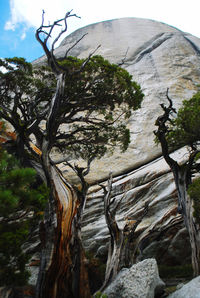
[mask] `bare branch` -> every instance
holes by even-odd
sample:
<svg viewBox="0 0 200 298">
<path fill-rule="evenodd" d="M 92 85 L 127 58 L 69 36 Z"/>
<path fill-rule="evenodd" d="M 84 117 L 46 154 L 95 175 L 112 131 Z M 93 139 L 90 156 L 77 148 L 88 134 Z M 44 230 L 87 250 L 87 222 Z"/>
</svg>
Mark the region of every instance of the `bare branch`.
<svg viewBox="0 0 200 298">
<path fill-rule="evenodd" d="M 36 30 L 36 38 L 41 45 L 47 57 L 48 61 L 48 63 L 51 67 L 54 72 L 58 74 L 59 73 L 62 71 L 62 67 L 59 66 L 54 55 L 54 48 L 55 44 L 59 39 L 67 30 L 67 18 L 72 17 L 76 17 L 80 18 L 75 14 L 71 14 L 71 12 L 72 10 L 66 13 L 65 17 L 56 21 L 52 24 L 48 25 L 44 25 L 44 11 L 43 9 L 42 18 L 42 23 L 40 27 Z M 61 26 L 61 24 L 64 20 L 64 29 L 62 30 L 61 31 L 54 40 L 52 44 L 51 50 L 48 49 L 47 43 L 56 25 L 57 26 Z M 42 38 L 40 36 L 41 34 L 45 34 L 46 36 L 43 41 Z M 45 28 L 49 29 L 49 32 L 44 31 L 44 27 Z M 65 69 L 64 69 L 65 71 L 67 70 Z"/>
<path fill-rule="evenodd" d="M 167 88 L 166 96 L 169 102 L 169 104 L 167 108 L 164 104 L 161 104 L 161 106 L 164 112 L 164 114 L 158 117 L 155 123 L 156 127 L 157 125 L 158 127 L 157 131 L 154 131 L 155 136 L 156 135 L 160 142 L 162 150 L 163 156 L 168 164 L 171 168 L 177 168 L 178 166 L 177 162 L 170 157 L 169 154 L 169 148 L 168 143 L 166 137 L 168 130 L 167 122 L 171 120 L 170 118 L 170 114 L 173 112 L 176 112 L 173 106 L 172 100 L 169 98 L 168 94 L 168 90 Z"/>
<path fill-rule="evenodd" d="M 77 174 L 75 167 L 76 166 L 73 166 L 66 158 L 63 162 L 64 164 L 68 166 Z M 54 163 L 55 165 L 55 162 Z M 58 162 L 57 163 L 58 165 Z M 59 163 L 60 163 L 60 162 L 59 161 Z"/>
<path fill-rule="evenodd" d="M 143 219 L 147 214 L 149 210 L 149 202 L 146 202 L 144 206 L 144 208 L 140 217 L 129 226 L 129 223 L 127 223 L 124 227 L 123 231 L 125 232 L 128 231 L 129 233 L 130 241 L 131 239 L 132 238 L 137 227 L 142 221 Z M 131 222 L 130 218 L 128 218 L 130 221 Z"/>
<path fill-rule="evenodd" d="M 70 51 L 84 38 L 88 33 L 85 34 L 79 39 L 68 49 L 67 50 L 65 54 L 64 59 L 65 59 Z"/>
<path fill-rule="evenodd" d="M 110 173 L 109 178 L 107 184 L 107 189 L 104 185 L 100 184 L 99 185 L 103 188 L 104 192 L 104 211 L 106 222 L 112 238 L 115 239 L 119 233 L 120 230 L 117 223 L 115 219 L 115 213 L 117 213 L 112 211 L 114 210 L 110 210 L 110 206 L 112 205 L 111 197 L 112 187 L 113 180 L 112 173 Z"/>
<path fill-rule="evenodd" d="M 83 176 L 89 175 L 87 174 L 89 173 L 92 161 L 95 159 L 95 154 L 90 158 L 88 159 L 87 163 L 87 167 L 88 168 L 84 169 L 83 174 Z"/>
<path fill-rule="evenodd" d="M 21 211 L 16 211 L 15 214 L 15 216 L 13 216 L 5 218 L 0 218 L 0 223 L 8 223 L 10 224 L 11 222 L 15 222 L 21 219 L 25 219 L 26 215 L 30 215 L 30 210 L 28 209 L 24 211 L 24 212 L 20 210 Z"/>
<path fill-rule="evenodd" d="M 122 66 L 124 64 L 127 57 L 128 51 L 129 51 L 129 47 L 128 47 L 125 54 L 124 58 L 122 59 L 120 63 L 116 64 L 119 66 Z"/>
<path fill-rule="evenodd" d="M 86 65 L 90 60 L 90 59 L 94 54 L 101 46 L 102 45 L 98 45 L 97 47 L 93 52 L 89 54 L 88 58 L 84 61 L 79 70 L 73 72 L 76 74 L 82 72 L 80 71 L 84 71 L 83 70 Z"/>
</svg>

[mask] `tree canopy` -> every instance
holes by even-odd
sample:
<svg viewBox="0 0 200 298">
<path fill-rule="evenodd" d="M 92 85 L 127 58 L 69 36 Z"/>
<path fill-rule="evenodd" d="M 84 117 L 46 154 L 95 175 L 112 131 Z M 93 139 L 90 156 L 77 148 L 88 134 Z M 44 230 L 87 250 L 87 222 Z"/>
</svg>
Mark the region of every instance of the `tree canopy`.
<svg viewBox="0 0 200 298">
<path fill-rule="evenodd" d="M 130 139 L 127 123 L 132 111 L 139 108 L 143 98 L 143 94 L 138 84 L 134 82 L 128 72 L 116 65 L 110 63 L 100 56 L 93 56 L 94 52 L 83 60 L 68 56 L 69 51 L 76 46 L 80 39 L 67 49 L 65 57 L 61 59 L 57 59 L 54 54 L 54 46 L 62 34 L 67 31 L 67 19 L 72 16 L 71 12 L 67 12 L 64 18 L 56 21 L 52 24 L 44 25 L 44 11 L 41 25 L 36 31 L 36 37 L 42 46 L 47 58 L 48 66 L 42 65 L 34 68 L 22 58 L 17 58 L 0 60 L 0 64 L 6 71 L 0 71 L 0 116 L 10 123 L 16 133 L 15 145 L 19 156 L 22 161 L 34 167 L 42 180 L 46 183 L 50 190 L 48 205 L 46 209 L 43 231 L 45 235 L 42 245 L 40 268 L 36 288 L 36 298 L 51 297 L 91 297 L 90 293 L 83 246 L 81 240 L 81 224 L 83 211 L 85 206 L 88 187 L 85 177 L 89 171 L 91 162 L 95 158 L 100 158 L 109 150 L 119 146 L 122 151 L 127 149 Z M 79 176 L 82 188 L 79 190 L 70 184 L 63 176 L 56 165 L 62 162 L 67 162 Z M 80 158 L 87 160 L 87 169 L 82 168 L 76 165 L 72 166 L 69 160 Z M 61 31 L 51 45 L 50 50 L 48 42 L 55 26 L 61 26 Z M 59 160 L 53 159 L 52 154 L 54 149 L 59 155 Z"/>
<path fill-rule="evenodd" d="M 182 106 L 179 110 L 176 117 L 172 120 L 171 121 L 169 129 L 167 139 L 168 137 L 169 146 L 173 148 L 181 147 L 187 145 L 192 146 L 190 147 L 195 148 L 199 145 L 200 139 L 200 92 L 197 92 L 191 99 L 183 101 Z"/>
<path fill-rule="evenodd" d="M 43 137 L 51 131 L 51 142 L 50 146 L 69 155 L 72 153 L 77 157 L 88 159 L 103 156 L 109 147 L 111 149 L 118 144 L 122 150 L 126 150 L 130 141 L 129 136 L 129 132 L 126 126 L 126 121 L 130 116 L 132 110 L 139 108 L 143 97 L 141 90 L 138 84 L 132 81 L 132 78 L 127 71 L 109 62 L 100 56 L 94 56 L 83 66 L 85 60 L 83 60 L 71 57 L 58 61 L 59 65 L 67 70 L 67 74 L 65 71 L 65 84 L 63 92 L 59 100 L 59 107 L 56 111 L 56 117 L 48 125 L 52 127 L 44 127 L 47 120 L 52 98 L 56 88 L 56 78 L 48 66 L 43 66 L 33 69 L 31 65 L 22 58 L 17 58 L 0 60 L 0 65 L 5 67 L 7 72 L 0 72 L 0 116 L 12 124 L 16 132 L 20 136 L 27 148 L 31 149 L 29 141 L 32 136 L 36 141 L 37 145 L 41 150 L 41 141 Z"/>
</svg>

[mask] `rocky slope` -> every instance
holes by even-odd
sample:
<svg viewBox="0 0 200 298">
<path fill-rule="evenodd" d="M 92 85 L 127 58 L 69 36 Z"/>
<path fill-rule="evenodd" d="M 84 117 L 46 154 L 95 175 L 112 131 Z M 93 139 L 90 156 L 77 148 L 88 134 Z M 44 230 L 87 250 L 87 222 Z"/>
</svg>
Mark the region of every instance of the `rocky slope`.
<svg viewBox="0 0 200 298">
<path fill-rule="evenodd" d="M 166 91 L 169 87 L 169 95 L 173 100 L 175 108 L 179 108 L 183 99 L 189 99 L 197 90 L 200 83 L 200 39 L 168 25 L 150 20 L 133 18 L 124 18 L 93 24 L 78 30 L 66 37 L 56 51 L 56 56 L 63 56 L 67 49 L 71 48 L 73 44 L 85 34 L 87 34 L 68 54 L 79 57 L 86 57 L 100 44 L 101 46 L 96 53 L 103 56 L 112 62 L 119 63 L 125 58 L 124 66 L 132 75 L 134 80 L 140 84 L 145 95 L 141 109 L 134 112 L 128 124 L 131 131 L 131 143 L 129 149 L 123 154 L 116 150 L 114 154 L 93 163 L 92 169 L 87 180 L 95 184 L 100 180 L 105 180 L 111 170 L 115 177 L 113 194 L 119 198 L 125 193 L 118 215 L 119 224 L 123 225 L 127 217 L 134 219 L 141 213 L 145 202 L 150 201 L 150 207 L 149 212 L 137 229 L 138 243 L 138 258 L 155 256 L 159 263 L 166 262 L 170 264 L 181 264 L 189 261 L 189 245 L 180 215 L 176 211 L 176 205 L 177 199 L 172 175 L 162 158 L 160 147 L 155 145 L 153 132 L 155 120 L 162 113 L 160 103 L 167 103 Z M 105 255 L 108 232 L 104 219 L 103 210 L 102 192 L 97 186 L 93 186 L 90 191 L 83 222 L 83 237 L 86 248 L 98 255 Z M 175 153 L 178 158 L 183 158 L 185 154 L 185 148 Z M 36 65 L 44 60 L 44 56 L 33 63 Z"/>
<path fill-rule="evenodd" d="M 131 130 L 131 143 L 129 149 L 123 155 L 116 150 L 115 154 L 94 163 L 88 179 L 93 182 L 100 179 L 106 178 L 110 169 L 117 175 L 140 166 L 154 159 L 160 155 L 160 148 L 156 147 L 153 140 L 154 136 L 152 132 L 155 128 L 154 124 L 157 117 L 161 112 L 160 103 L 166 103 L 166 91 L 169 87 L 169 95 L 173 100 L 176 107 L 180 106 L 182 100 L 191 97 L 197 88 L 200 78 L 200 40 L 194 36 L 184 33 L 177 29 L 169 26 L 165 24 L 150 20 L 133 18 L 124 18 L 93 24 L 76 31 L 65 38 L 55 52 L 57 56 L 63 56 L 68 49 L 85 34 L 87 34 L 75 47 L 70 50 L 69 55 L 76 56 L 80 58 L 87 57 L 98 45 L 102 45 L 95 54 L 101 55 L 110 61 L 116 63 L 120 63 L 126 57 L 123 67 L 129 71 L 132 75 L 134 80 L 140 84 L 145 95 L 141 110 L 134 112 L 129 122 L 129 126 Z M 34 62 L 35 66 L 46 58 L 42 57 Z"/>
<path fill-rule="evenodd" d="M 117 215 L 117 220 L 120 227 L 124 225 L 127 220 L 136 220 L 142 214 L 145 203 L 149 202 L 149 211 L 137 229 L 136 235 L 137 239 L 137 248 L 136 261 L 154 256 L 159 264 L 178 265 L 190 263 L 190 247 L 186 232 L 183 225 L 181 216 L 177 212 L 177 200 L 175 186 L 172 174 L 169 169 L 163 158 L 160 157 L 123 175 L 114 178 L 113 189 L 113 196 L 118 200 L 123 196 Z M 96 186 L 91 189 L 88 199 L 83 221 L 83 238 L 86 249 L 93 252 L 98 257 L 106 257 L 108 241 L 109 236 L 103 212 L 103 191 Z M 172 154 L 179 160 L 183 160 L 186 153 L 185 148 Z"/>
</svg>

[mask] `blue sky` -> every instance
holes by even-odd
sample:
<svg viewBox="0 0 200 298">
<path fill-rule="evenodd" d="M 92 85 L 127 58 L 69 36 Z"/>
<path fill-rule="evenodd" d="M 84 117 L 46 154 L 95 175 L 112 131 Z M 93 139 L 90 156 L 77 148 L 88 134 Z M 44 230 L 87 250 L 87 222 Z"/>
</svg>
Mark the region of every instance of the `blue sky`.
<svg viewBox="0 0 200 298">
<path fill-rule="evenodd" d="M 35 28 L 33 27 L 28 28 L 27 31 L 26 38 L 24 39 L 21 38 L 21 33 L 25 25 L 23 22 L 18 24 L 16 30 L 5 30 L 6 21 L 7 22 L 11 16 L 10 5 L 9 0 L 0 0 L 0 9 L 1 13 L 0 24 L 0 57 L 11 57 L 18 56 L 25 57 L 29 61 L 30 61 L 43 54 L 41 47 L 38 43 L 35 38 Z"/>
<path fill-rule="evenodd" d="M 200 0 L 125 0 L 121 1 L 113 0 L 58 0 L 54 1 L 46 0 L 0 0 L 0 9 L 1 13 L 0 24 L 0 57 L 11 57 L 18 56 L 26 58 L 30 62 L 44 54 L 41 47 L 35 38 L 35 29 L 40 26 L 41 22 L 42 9 L 45 9 L 45 18 L 48 23 L 64 16 L 66 12 L 72 9 L 77 15 L 81 16 L 81 19 L 74 18 L 70 18 L 68 24 L 68 34 L 79 28 L 89 24 L 105 20 L 123 17 L 135 17 L 152 19 L 166 23 L 179 29 L 190 33 L 200 38 L 200 20 L 199 16 L 200 6 Z"/>
</svg>

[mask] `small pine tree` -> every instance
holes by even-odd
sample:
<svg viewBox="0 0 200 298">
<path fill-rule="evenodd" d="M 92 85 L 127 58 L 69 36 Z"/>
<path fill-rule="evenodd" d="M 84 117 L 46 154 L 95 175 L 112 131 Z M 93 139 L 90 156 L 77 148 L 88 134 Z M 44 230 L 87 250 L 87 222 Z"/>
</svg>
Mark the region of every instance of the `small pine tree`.
<svg viewBox="0 0 200 298">
<path fill-rule="evenodd" d="M 44 186 L 34 189 L 33 184 L 36 178 L 36 174 L 34 170 L 30 168 L 21 168 L 19 162 L 11 155 L 1 148 L 0 149 L 0 286 L 11 285 L 16 285 L 18 286 L 26 284 L 28 280 L 29 274 L 26 268 L 26 265 L 30 257 L 23 252 L 22 246 L 27 240 L 32 222 L 42 215 L 40 211 L 44 209 L 45 204 L 48 192 Z"/>
</svg>

